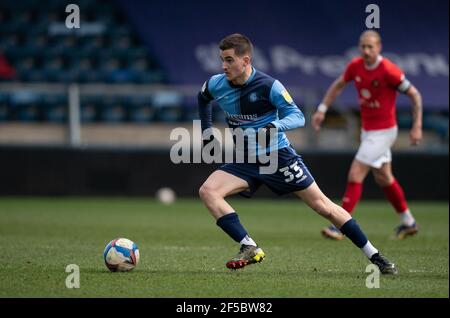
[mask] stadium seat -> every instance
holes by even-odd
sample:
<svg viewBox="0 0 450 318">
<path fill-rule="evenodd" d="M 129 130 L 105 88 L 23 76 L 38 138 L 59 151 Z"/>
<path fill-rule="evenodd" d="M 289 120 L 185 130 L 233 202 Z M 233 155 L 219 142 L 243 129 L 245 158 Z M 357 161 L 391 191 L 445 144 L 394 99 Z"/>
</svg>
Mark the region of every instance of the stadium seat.
<svg viewBox="0 0 450 318">
<path fill-rule="evenodd" d="M 129 99 L 127 98 L 128 102 L 127 107 L 129 114 L 129 120 L 134 123 L 146 123 L 155 120 L 156 111 L 155 107 L 151 103 L 151 96 L 138 96 Z"/>
<path fill-rule="evenodd" d="M 57 95 L 53 94 L 50 94 L 41 96 L 41 107 L 42 119 L 46 121 L 57 123 L 66 122 L 68 115 L 68 103 L 66 95 L 57 94 Z"/>
<path fill-rule="evenodd" d="M 17 1 L 5 0 L 0 3 L 0 48 L 15 68 L 19 70 L 19 80 L 30 82 L 40 81 L 57 82 L 71 82 L 75 81 L 83 83 L 95 82 L 124 83 L 160 83 L 164 78 L 161 71 L 150 57 L 148 51 L 136 35 L 123 13 L 118 7 L 105 2 L 93 0 L 81 0 L 76 2 L 83 12 L 82 21 L 104 26 L 104 31 L 98 34 L 85 34 L 75 31 L 68 34 L 52 27 L 63 22 L 66 15 L 64 8 L 72 1 L 49 0 L 44 2 L 35 0 Z M 130 66 L 134 59 L 148 59 L 148 68 L 137 70 Z M 108 67 L 95 61 L 109 61 L 119 59 L 119 63 L 110 63 Z M 81 66 L 76 68 L 76 61 L 91 58 L 91 62 L 83 61 Z M 37 57 L 43 61 L 42 67 L 36 62 Z M 156 73 L 148 73 L 149 69 L 153 69 Z M 28 27 L 32 23 L 32 28 Z"/>
<path fill-rule="evenodd" d="M 99 115 L 100 120 L 110 123 L 118 123 L 126 121 L 126 110 L 124 106 L 118 98 L 114 96 L 103 97 L 99 104 L 100 116 Z"/>
<path fill-rule="evenodd" d="M 5 121 L 9 119 L 8 117 L 9 113 L 8 106 L 8 95 L 5 93 L 0 92 L 0 121 Z"/>
<path fill-rule="evenodd" d="M 175 92 L 162 91 L 157 93 L 153 94 L 152 99 L 152 103 L 155 108 L 156 112 L 156 118 L 161 121 L 166 122 L 176 122 L 181 120 L 183 114 L 182 105 L 182 96 Z"/>
<path fill-rule="evenodd" d="M 101 103 L 102 99 L 101 96 L 86 96 L 81 98 L 80 103 L 80 119 L 82 123 L 88 123 L 97 121 L 99 118 L 101 110 Z"/>
<path fill-rule="evenodd" d="M 11 93 L 10 97 L 10 101 L 13 115 L 17 120 L 22 121 L 28 121 L 32 122 L 40 120 L 40 111 L 39 107 L 41 99 L 41 96 L 34 92 L 25 90 Z"/>
</svg>

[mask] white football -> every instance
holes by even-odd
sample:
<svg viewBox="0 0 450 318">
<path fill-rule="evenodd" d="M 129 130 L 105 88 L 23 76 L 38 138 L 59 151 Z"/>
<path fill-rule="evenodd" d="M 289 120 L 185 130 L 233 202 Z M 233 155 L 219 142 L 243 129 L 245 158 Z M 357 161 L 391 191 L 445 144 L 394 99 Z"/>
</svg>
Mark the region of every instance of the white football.
<svg viewBox="0 0 450 318">
<path fill-rule="evenodd" d="M 139 250 L 136 244 L 132 241 L 128 239 L 124 238 L 118 238 L 113 240 L 106 246 L 103 254 L 104 258 L 105 264 L 110 271 L 115 272 L 117 271 L 122 272 L 129 271 L 135 268 L 139 261 L 140 255 Z"/>
<path fill-rule="evenodd" d="M 156 192 L 156 198 L 161 202 L 165 204 L 170 204 L 174 202 L 176 198 L 176 194 L 175 193 L 171 188 L 165 187 L 160 189 Z"/>
</svg>

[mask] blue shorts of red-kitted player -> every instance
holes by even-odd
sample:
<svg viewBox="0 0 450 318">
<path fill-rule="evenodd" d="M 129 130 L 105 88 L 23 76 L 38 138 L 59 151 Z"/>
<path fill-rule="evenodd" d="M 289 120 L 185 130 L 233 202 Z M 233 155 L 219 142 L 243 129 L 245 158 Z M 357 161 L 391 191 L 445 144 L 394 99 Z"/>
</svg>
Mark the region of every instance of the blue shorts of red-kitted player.
<svg viewBox="0 0 450 318">
<path fill-rule="evenodd" d="M 314 182 L 314 179 L 305 165 L 300 155 L 297 154 L 293 148 L 289 146 L 278 150 L 278 166 L 275 173 L 271 174 L 261 174 L 260 169 L 261 163 L 229 163 L 222 166 L 219 169 L 238 177 L 248 182 L 250 188 L 238 194 L 248 198 L 251 197 L 263 183 L 276 194 L 282 195 L 306 189 Z"/>
</svg>

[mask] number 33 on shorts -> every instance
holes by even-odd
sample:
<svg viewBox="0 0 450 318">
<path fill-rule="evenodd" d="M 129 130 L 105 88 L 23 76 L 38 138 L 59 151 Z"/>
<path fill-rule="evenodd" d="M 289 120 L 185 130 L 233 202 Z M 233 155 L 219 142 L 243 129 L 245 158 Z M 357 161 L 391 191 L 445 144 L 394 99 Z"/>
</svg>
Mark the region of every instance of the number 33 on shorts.
<svg viewBox="0 0 450 318">
<path fill-rule="evenodd" d="M 288 166 L 279 169 L 279 172 L 283 173 L 285 177 L 287 177 L 284 181 L 288 183 L 292 182 L 295 178 L 296 179 L 296 183 L 298 183 L 302 181 L 307 177 L 304 173 L 302 168 L 300 168 L 297 161 L 295 161 L 295 162 Z"/>
</svg>

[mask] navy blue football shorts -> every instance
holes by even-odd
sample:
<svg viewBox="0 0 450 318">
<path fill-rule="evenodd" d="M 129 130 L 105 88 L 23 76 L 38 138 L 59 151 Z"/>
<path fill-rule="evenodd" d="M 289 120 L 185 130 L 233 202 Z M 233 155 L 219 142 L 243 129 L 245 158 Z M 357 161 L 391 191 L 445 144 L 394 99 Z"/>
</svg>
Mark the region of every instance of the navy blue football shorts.
<svg viewBox="0 0 450 318">
<path fill-rule="evenodd" d="M 314 179 L 303 162 L 301 156 L 297 154 L 293 148 L 289 146 L 278 150 L 278 166 L 276 172 L 272 174 L 260 174 L 260 163 L 228 163 L 217 169 L 227 172 L 248 182 L 250 188 L 239 194 L 245 197 L 251 197 L 262 184 L 266 184 L 275 194 L 282 195 L 306 189 L 314 182 Z"/>
</svg>

